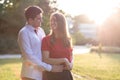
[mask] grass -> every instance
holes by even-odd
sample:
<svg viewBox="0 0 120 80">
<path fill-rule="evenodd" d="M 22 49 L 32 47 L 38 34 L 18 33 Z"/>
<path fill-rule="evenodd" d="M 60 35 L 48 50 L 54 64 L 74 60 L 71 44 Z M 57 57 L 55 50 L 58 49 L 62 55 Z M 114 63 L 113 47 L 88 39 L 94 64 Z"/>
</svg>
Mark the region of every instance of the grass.
<svg viewBox="0 0 120 80">
<path fill-rule="evenodd" d="M 20 80 L 20 76 L 21 64 L 21 60 L 19 59 L 0 59 L 0 80 Z"/>
<path fill-rule="evenodd" d="M 120 54 L 104 54 L 103 52 L 101 59 L 98 54 L 94 53 L 90 53 L 92 54 L 78 54 L 74 55 L 74 66 L 72 72 L 74 75 L 74 80 L 120 80 Z M 21 64 L 21 60 L 19 59 L 0 59 L 0 80 L 20 80 L 20 76 Z"/>
<path fill-rule="evenodd" d="M 100 54 L 102 55 L 101 59 L 100 56 L 98 54 L 92 53 L 91 54 L 87 54 L 75 55 L 74 58 L 75 58 L 73 71 L 72 71 L 74 74 L 81 75 L 81 77 L 84 78 L 80 80 L 86 79 L 84 80 L 120 80 L 120 54 Z"/>
</svg>

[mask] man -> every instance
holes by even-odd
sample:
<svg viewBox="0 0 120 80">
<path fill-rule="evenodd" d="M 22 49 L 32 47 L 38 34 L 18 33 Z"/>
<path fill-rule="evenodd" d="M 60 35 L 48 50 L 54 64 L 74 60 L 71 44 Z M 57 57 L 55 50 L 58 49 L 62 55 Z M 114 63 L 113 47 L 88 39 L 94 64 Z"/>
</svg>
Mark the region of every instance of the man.
<svg viewBox="0 0 120 80">
<path fill-rule="evenodd" d="M 25 26 L 21 29 L 18 35 L 18 43 L 22 53 L 22 57 L 23 61 L 22 61 L 21 78 L 23 80 L 42 80 L 42 71 L 44 70 L 51 71 L 55 72 L 62 71 L 62 67 L 60 66 L 54 66 L 47 64 L 43 62 L 42 63 L 41 47 L 41 43 L 42 39 L 45 35 L 45 34 L 42 28 L 38 26 L 41 26 L 42 18 L 42 14 L 43 12 L 41 8 L 37 6 L 31 6 L 25 9 L 25 15 L 27 22 Z"/>
</svg>

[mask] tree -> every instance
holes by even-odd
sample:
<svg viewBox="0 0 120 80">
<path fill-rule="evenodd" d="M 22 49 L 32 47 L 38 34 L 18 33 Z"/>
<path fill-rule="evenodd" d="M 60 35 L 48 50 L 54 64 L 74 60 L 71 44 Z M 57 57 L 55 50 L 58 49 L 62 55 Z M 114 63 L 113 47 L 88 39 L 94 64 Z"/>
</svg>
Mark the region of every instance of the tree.
<svg viewBox="0 0 120 80">
<path fill-rule="evenodd" d="M 30 5 L 36 5 L 40 6 L 43 10 L 44 12 L 43 17 L 43 21 L 42 25 L 47 35 L 49 32 L 49 17 L 51 13 L 53 10 L 49 4 L 51 1 L 52 0 L 48 1 L 50 0 L 5 0 L 4 2 L 0 4 L 0 52 L 7 53 L 4 51 L 8 51 L 10 54 L 10 51 L 14 51 L 14 50 L 18 51 L 17 38 L 18 31 L 19 31 L 21 27 L 23 27 L 25 23 L 24 10 L 24 9 Z M 17 52 L 11 52 L 14 53 L 19 53 Z"/>
<path fill-rule="evenodd" d="M 75 44 L 82 44 L 91 43 L 89 42 L 93 40 L 92 39 L 86 38 L 80 31 L 80 24 L 90 24 L 94 22 L 92 21 L 88 18 L 89 17 L 84 14 L 80 14 L 82 15 L 78 15 L 73 18 L 73 27 L 71 33 L 72 31 L 72 34 L 74 41 Z"/>
</svg>

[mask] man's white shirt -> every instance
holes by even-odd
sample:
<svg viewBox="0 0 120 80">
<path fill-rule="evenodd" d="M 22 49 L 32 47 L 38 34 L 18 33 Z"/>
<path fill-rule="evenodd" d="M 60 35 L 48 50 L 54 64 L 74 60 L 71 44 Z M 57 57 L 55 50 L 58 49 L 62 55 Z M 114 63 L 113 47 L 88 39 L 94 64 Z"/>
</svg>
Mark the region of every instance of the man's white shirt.
<svg viewBox="0 0 120 80">
<path fill-rule="evenodd" d="M 21 76 L 24 77 L 32 78 L 36 80 L 42 80 L 42 72 L 35 68 L 33 67 L 35 66 L 30 65 L 26 65 L 27 62 L 32 62 L 30 63 L 36 64 L 42 67 L 44 67 L 45 70 L 50 71 L 51 71 L 52 67 L 52 66 L 43 62 L 42 61 L 41 45 L 43 37 L 45 36 L 45 34 L 42 28 L 39 27 L 37 30 L 37 34 L 34 32 L 35 28 L 30 25 L 26 24 L 20 31 L 18 35 L 18 43 L 21 50 L 22 60 L 23 60 L 22 65 Z"/>
</svg>

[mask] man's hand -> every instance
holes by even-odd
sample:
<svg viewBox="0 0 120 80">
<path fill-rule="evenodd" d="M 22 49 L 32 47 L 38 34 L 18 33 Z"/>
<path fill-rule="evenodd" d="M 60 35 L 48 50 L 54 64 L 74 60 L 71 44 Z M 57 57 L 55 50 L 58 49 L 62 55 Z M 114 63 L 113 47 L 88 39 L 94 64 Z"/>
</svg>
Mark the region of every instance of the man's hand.
<svg viewBox="0 0 120 80">
<path fill-rule="evenodd" d="M 44 67 L 40 66 L 29 61 L 28 62 L 27 60 L 26 65 L 32 68 L 34 68 L 40 71 L 44 71 L 45 70 Z"/>
<path fill-rule="evenodd" d="M 40 71 L 45 71 L 44 67 L 38 65 L 34 65 L 34 68 Z"/>
<path fill-rule="evenodd" d="M 51 72 L 62 72 L 63 70 L 63 65 L 52 65 L 52 69 Z"/>
</svg>

